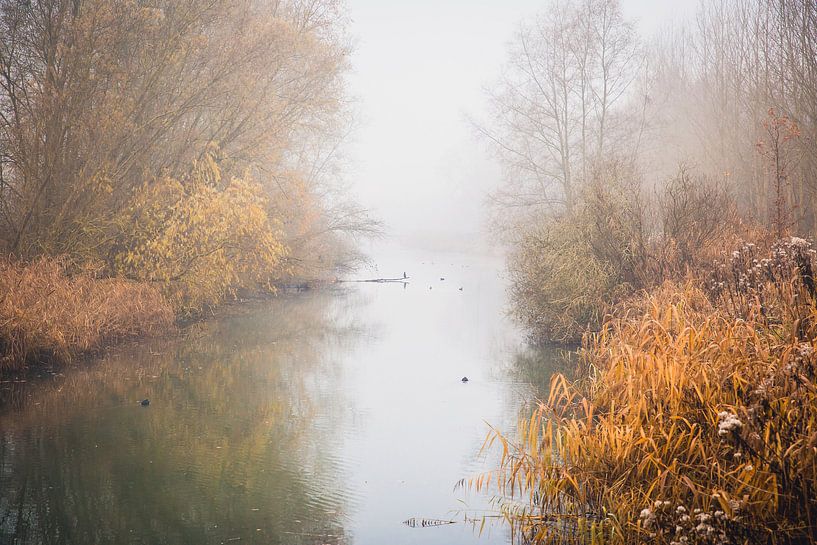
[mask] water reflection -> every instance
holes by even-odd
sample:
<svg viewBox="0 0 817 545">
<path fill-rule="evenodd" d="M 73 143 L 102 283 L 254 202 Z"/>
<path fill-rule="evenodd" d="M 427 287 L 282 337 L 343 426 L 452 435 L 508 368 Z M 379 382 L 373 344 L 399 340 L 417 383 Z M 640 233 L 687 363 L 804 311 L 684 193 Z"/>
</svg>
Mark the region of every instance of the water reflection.
<svg viewBox="0 0 817 545">
<path fill-rule="evenodd" d="M 549 391 L 551 378 L 556 374 L 563 374 L 569 377 L 574 375 L 577 363 L 576 346 L 551 344 L 542 346 L 522 346 L 513 358 L 513 375 L 519 380 L 531 384 L 539 396 L 546 396 Z"/>
<path fill-rule="evenodd" d="M 490 506 L 486 498 L 453 490 L 457 480 L 481 471 L 492 462 L 476 457 L 489 423 L 512 430 L 522 405 L 546 388 L 557 355 L 523 350 L 522 336 L 504 316 L 505 297 L 501 259 L 449 254 L 430 256 L 396 250 L 379 258 L 382 273 L 409 271 L 412 280 L 406 285 L 357 284 L 334 290 L 288 296 L 194 326 L 181 337 L 143 343 L 116 350 L 95 363 L 65 369 L 62 375 L 32 383 L 0 383 L 0 543 L 31 544 L 83 543 L 218 544 L 225 543 L 382 545 L 420 543 L 441 545 L 506 543 L 509 537 L 501 526 L 481 535 L 465 523 L 415 529 L 401 523 L 411 517 L 463 521 L 463 512 L 477 516 Z M 152 400 L 148 408 L 137 404 L 142 397 Z"/>
<path fill-rule="evenodd" d="M 239 540 L 252 543 L 345 543 L 343 520 L 348 506 L 337 472 L 343 473 L 337 458 L 340 425 L 342 396 L 326 394 L 339 370 L 325 354 L 347 349 L 360 330 L 328 303 L 331 294 L 313 294 L 278 302 L 273 313 L 266 308 L 197 326 L 184 339 L 144 344 L 114 353 L 94 366 L 71 370 L 47 384 L 27 389 L 18 383 L 16 397 L 18 408 L 0 415 L 0 485 L 0 543 L 224 543 Z M 144 409 L 135 400 L 150 397 L 151 405 Z M 318 399 L 325 409 L 316 417 Z"/>
</svg>

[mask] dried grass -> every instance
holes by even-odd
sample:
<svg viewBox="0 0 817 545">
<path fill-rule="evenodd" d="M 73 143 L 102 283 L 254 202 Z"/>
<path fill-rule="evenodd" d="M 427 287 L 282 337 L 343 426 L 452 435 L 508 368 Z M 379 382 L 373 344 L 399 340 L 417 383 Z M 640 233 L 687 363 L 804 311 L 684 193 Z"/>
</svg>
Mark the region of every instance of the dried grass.
<svg viewBox="0 0 817 545">
<path fill-rule="evenodd" d="M 477 490 L 498 482 L 503 513 L 524 543 L 665 543 L 669 544 L 812 543 L 817 539 L 817 317 L 813 272 L 815 268 L 814 250 L 804 240 L 792 239 L 776 245 L 767 258 L 755 258 L 748 249 L 736 251 L 706 285 L 666 283 L 627 309 L 619 308 L 597 334 L 586 336 L 581 350 L 585 372 L 575 383 L 558 374 L 553 380 L 549 397 L 522 426 L 517 440 L 492 431 L 485 446 L 501 445 L 500 469 L 470 481 Z"/>
<path fill-rule="evenodd" d="M 155 286 L 122 279 L 97 278 L 93 272 L 87 271 L 69 275 L 64 262 L 58 259 L 42 258 L 28 264 L 5 258 L 0 260 L 0 370 L 20 369 L 30 362 L 45 359 L 65 362 L 78 355 L 94 351 L 115 340 L 158 334 L 173 327 L 174 318 L 171 308 Z"/>
</svg>

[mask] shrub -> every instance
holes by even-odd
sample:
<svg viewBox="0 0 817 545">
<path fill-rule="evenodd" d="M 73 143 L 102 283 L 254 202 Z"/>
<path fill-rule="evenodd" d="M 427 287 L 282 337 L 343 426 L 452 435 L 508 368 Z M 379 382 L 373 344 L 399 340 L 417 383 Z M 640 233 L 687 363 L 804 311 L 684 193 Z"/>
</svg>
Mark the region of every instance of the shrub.
<svg viewBox="0 0 817 545">
<path fill-rule="evenodd" d="M 713 261 L 721 257 L 725 248 L 735 247 L 748 238 L 762 240 L 763 233 L 741 219 L 735 202 L 724 185 L 708 177 L 695 175 L 686 166 L 681 165 L 677 173 L 667 181 L 657 199 L 658 225 L 660 229 L 660 244 L 656 245 L 656 259 L 660 281 L 670 278 L 677 279 L 688 272 L 698 272 L 709 269 Z"/>
<path fill-rule="evenodd" d="M 611 301 L 629 294 L 632 288 L 620 282 L 619 277 L 612 264 L 597 257 L 587 237 L 581 216 L 566 220 L 549 222 L 535 230 L 526 233 L 509 260 L 510 290 L 514 314 L 524 325 L 535 340 L 573 340 L 588 326 L 601 321 Z"/>
<path fill-rule="evenodd" d="M 274 291 L 273 283 L 282 271 L 282 261 L 287 251 L 274 221 L 270 220 L 266 208 L 267 202 L 258 183 L 249 177 L 224 180 L 216 163 L 208 156 L 202 164 L 196 165 L 191 174 L 183 179 L 164 177 L 145 184 L 135 195 L 119 222 L 117 240 L 108 252 L 113 274 L 141 281 L 156 282 L 180 316 L 195 314 L 207 307 L 217 305 L 237 289 Z"/>
<path fill-rule="evenodd" d="M 735 252 L 708 280 L 706 290 L 687 284 L 667 283 L 607 320 L 599 332 L 585 337 L 581 354 L 585 371 L 575 383 L 558 374 L 553 378 L 549 397 L 522 426 L 518 442 L 494 431 L 486 443 L 502 445 L 501 468 L 489 478 L 482 476 L 470 483 L 478 489 L 493 479 L 499 484 L 504 513 L 524 539 L 532 542 L 625 543 L 807 543 L 817 538 L 817 355 L 815 348 L 817 329 L 813 271 L 817 265 L 811 245 L 799 238 L 778 243 L 764 259 L 747 259 L 747 249 Z"/>
<path fill-rule="evenodd" d="M 667 280 L 681 280 L 709 266 L 724 248 L 735 244 L 751 229 L 739 220 L 734 204 L 724 189 L 706 178 L 695 178 L 683 166 L 654 203 L 645 199 L 637 175 L 624 164 L 612 162 L 594 171 L 573 214 L 549 219 L 522 233 L 509 260 L 512 299 L 514 312 L 536 341 L 577 341 L 587 329 L 596 330 L 611 308 L 644 289 L 649 289 Z"/>
<path fill-rule="evenodd" d="M 45 357 L 65 361 L 79 354 L 91 352 L 114 340 L 164 332 L 173 325 L 173 311 L 155 286 L 121 279 L 98 279 L 91 271 L 68 275 L 64 261 L 42 258 L 28 264 L 8 259 L 0 259 L 0 370 L 21 367 L 31 360 Z"/>
</svg>

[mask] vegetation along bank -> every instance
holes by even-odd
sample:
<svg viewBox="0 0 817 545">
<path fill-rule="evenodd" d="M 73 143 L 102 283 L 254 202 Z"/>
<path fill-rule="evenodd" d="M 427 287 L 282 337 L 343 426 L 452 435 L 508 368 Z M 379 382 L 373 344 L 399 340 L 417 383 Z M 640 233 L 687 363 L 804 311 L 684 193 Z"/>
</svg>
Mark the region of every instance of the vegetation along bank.
<svg viewBox="0 0 817 545">
<path fill-rule="evenodd" d="M 478 127 L 504 165 L 506 184 L 493 198 L 497 232 L 513 249 L 509 261 L 513 310 L 534 342 L 568 341 L 580 343 L 575 377 L 554 376 L 549 393 L 514 435 L 493 431 L 486 442 L 501 459 L 498 470 L 471 480 L 472 488 L 498 484 L 498 505 L 522 543 L 649 543 L 682 544 L 813 543 L 817 538 L 817 299 L 815 289 L 815 184 L 817 180 L 817 11 L 803 0 L 703 1 L 694 17 L 648 42 L 639 37 L 615 0 L 550 2 L 539 16 L 524 23 L 511 45 L 505 71 L 488 96 L 495 113 Z"/>
<path fill-rule="evenodd" d="M 34 2 L 0 1 L 0 256 L 0 370 L 18 369 L 45 356 L 63 360 L 118 339 L 166 331 L 176 318 L 191 318 L 239 293 L 274 293 L 278 284 L 327 277 L 356 259 L 349 235 L 374 229 L 362 210 L 339 196 L 337 148 L 347 130 L 349 116 L 343 80 L 350 52 L 343 7 L 334 0 L 311 2 L 253 0 L 201 2 L 134 2 L 45 0 Z"/>
</svg>

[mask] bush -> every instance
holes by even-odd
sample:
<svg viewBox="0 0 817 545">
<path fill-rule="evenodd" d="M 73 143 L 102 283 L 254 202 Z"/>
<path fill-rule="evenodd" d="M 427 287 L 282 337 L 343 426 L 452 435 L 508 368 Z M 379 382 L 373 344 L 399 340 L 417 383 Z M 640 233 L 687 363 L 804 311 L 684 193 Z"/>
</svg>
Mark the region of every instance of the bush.
<svg viewBox="0 0 817 545">
<path fill-rule="evenodd" d="M 736 203 L 722 183 L 704 176 L 696 176 L 686 167 L 682 165 L 674 176 L 668 180 L 657 199 L 658 227 L 660 231 L 660 244 L 655 245 L 659 282 L 670 278 L 677 279 L 690 272 L 695 273 L 709 269 L 713 261 L 722 257 L 724 249 L 736 247 L 745 239 L 761 240 L 766 235 L 763 231 L 744 221 L 738 212 Z"/>
<path fill-rule="evenodd" d="M 93 351 L 114 340 L 164 332 L 173 326 L 173 311 L 155 286 L 121 279 L 98 279 L 90 271 L 68 276 L 65 265 L 61 260 L 42 258 L 28 264 L 8 259 L 0 259 L 0 370 L 20 368 L 30 361 L 43 358 L 65 361 L 77 355 Z"/>
<path fill-rule="evenodd" d="M 792 239 L 777 244 L 763 259 L 747 259 L 748 249 L 737 251 L 711 275 L 704 290 L 688 284 L 667 283 L 608 320 L 597 334 L 586 335 L 581 352 L 585 372 L 573 384 L 561 375 L 554 376 L 549 397 L 522 426 L 518 443 L 492 432 L 487 443 L 501 442 L 503 455 L 495 478 L 505 499 L 503 510 L 523 537 L 533 542 L 688 543 L 807 543 L 817 538 L 817 353 L 814 348 L 817 331 L 814 277 L 815 253 L 807 241 Z M 478 488 L 490 480 L 483 476 L 471 483 Z"/>
<path fill-rule="evenodd" d="M 573 214 L 548 219 L 538 226 L 523 233 L 509 261 L 512 300 L 515 312 L 535 340 L 576 341 L 587 327 L 597 327 L 612 304 L 628 296 L 644 285 L 647 262 L 646 242 L 648 234 L 648 217 L 637 179 L 632 171 L 620 163 L 610 163 L 594 172 Z"/>
<path fill-rule="evenodd" d="M 199 314 L 204 308 L 217 305 L 238 289 L 258 291 L 274 291 L 273 283 L 283 271 L 283 259 L 287 252 L 276 223 L 267 215 L 265 198 L 260 185 L 250 177 L 222 179 L 221 169 L 206 155 L 207 162 L 195 166 L 190 175 L 182 179 L 166 177 L 153 180 L 137 191 L 117 225 L 118 233 L 115 242 L 107 252 L 112 274 L 136 280 L 157 283 L 178 314 L 185 316 Z"/>
<path fill-rule="evenodd" d="M 588 326 L 597 325 L 603 317 L 611 301 L 625 296 L 632 292 L 632 287 L 621 283 L 613 264 L 596 256 L 586 234 L 584 217 L 578 216 L 567 220 L 549 222 L 535 230 L 525 234 L 509 259 L 510 291 L 514 314 L 523 324 L 535 340 L 568 341 L 576 339 Z"/>
<path fill-rule="evenodd" d="M 654 203 L 644 196 L 637 175 L 622 163 L 612 162 L 596 170 L 586 185 L 574 214 L 549 219 L 522 233 L 509 260 L 511 295 L 515 314 L 536 341 L 577 341 L 587 329 L 596 330 L 611 308 L 642 290 L 651 288 L 667 280 L 681 280 L 709 266 L 724 248 L 736 244 L 749 230 L 738 218 L 734 204 L 724 189 L 704 178 L 694 178 L 683 166 Z"/>
</svg>

